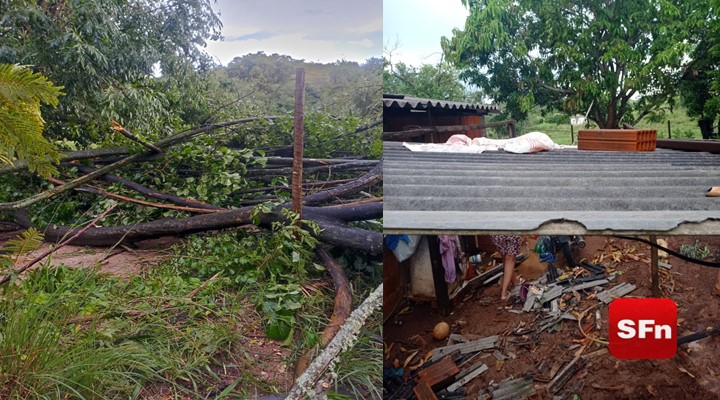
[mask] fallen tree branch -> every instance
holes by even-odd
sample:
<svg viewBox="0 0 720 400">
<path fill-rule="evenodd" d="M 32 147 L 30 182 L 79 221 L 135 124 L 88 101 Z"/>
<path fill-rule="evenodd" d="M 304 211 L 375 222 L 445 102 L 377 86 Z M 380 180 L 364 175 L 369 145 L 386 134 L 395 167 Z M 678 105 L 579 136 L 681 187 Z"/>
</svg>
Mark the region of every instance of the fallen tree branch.
<svg viewBox="0 0 720 400">
<path fill-rule="evenodd" d="M 335 297 L 333 313 L 329 322 L 324 329 L 320 339 L 319 346 L 323 350 L 335 336 L 350 315 L 352 304 L 352 297 L 349 283 L 341 267 L 337 265 L 327 252 L 318 246 L 316 253 L 332 278 L 336 293 Z M 310 364 L 315 353 L 315 349 L 311 348 L 301 355 L 296 363 L 295 374 L 295 379 L 303 374 Z"/>
<path fill-rule="evenodd" d="M 56 195 L 73 189 L 87 182 L 114 170 L 122 167 L 152 153 L 137 153 L 101 168 L 94 172 L 79 178 L 77 178 L 65 184 L 18 201 L 5 203 L 0 203 L 0 211 L 7 210 L 18 210 L 27 207 L 40 201 L 48 199 Z M 210 125 L 186 132 L 174 135 L 159 141 L 153 145 L 159 148 L 169 147 L 175 144 L 188 140 L 196 135 L 220 128 L 257 120 L 261 118 L 246 118 L 244 119 Z M 282 117 L 262 117 L 265 119 Z"/>
<path fill-rule="evenodd" d="M 92 173 L 82 176 L 64 184 L 29 197 L 15 202 L 0 203 L 0 211 L 19 210 L 29 206 L 80 186 L 87 182 L 130 163 L 140 158 L 143 154 L 136 154 L 125 158 L 117 162 L 101 168 Z"/>
<path fill-rule="evenodd" d="M 123 127 L 117 122 L 111 119 L 111 125 L 113 130 L 120 133 L 127 138 L 142 145 L 143 146 L 154 152 L 163 153 L 163 150 L 150 143 L 144 141 Z"/>
<path fill-rule="evenodd" d="M 109 207 L 102 213 L 95 218 L 87 225 L 72 236 L 60 243 L 56 246 L 48 249 L 35 258 L 19 268 L 14 270 L 12 274 L 6 275 L 0 278 L 0 285 L 5 283 L 10 280 L 12 275 L 19 275 L 49 255 L 68 244 L 69 244 L 79 237 L 85 232 L 94 226 L 99 220 L 103 218 L 117 206 L 117 202 Z"/>
<path fill-rule="evenodd" d="M 221 276 L 223 271 L 219 271 L 192 291 L 185 296 L 186 299 L 191 299 L 207 286 L 207 285 L 216 280 Z"/>
<path fill-rule="evenodd" d="M 352 181 L 334 188 L 315 193 L 305 197 L 304 204 L 309 205 L 315 205 L 336 199 L 344 195 L 353 194 L 358 192 L 382 181 L 383 179 L 383 162 L 382 160 L 369 171 Z"/>
<path fill-rule="evenodd" d="M 375 165 L 378 160 L 370 160 L 354 158 L 337 158 L 325 159 L 303 158 L 303 166 L 306 167 L 318 166 L 335 165 L 340 165 L 352 162 L 355 163 L 365 163 L 368 165 Z M 266 157 L 266 166 L 292 166 L 292 158 L 288 157 Z"/>
<path fill-rule="evenodd" d="M 325 349 L 312 362 L 305 372 L 297 379 L 287 395 L 286 400 L 298 400 L 306 396 L 313 398 L 316 394 L 314 391 L 315 385 L 322 377 L 325 372 L 332 367 L 337 360 L 338 355 L 342 352 L 352 347 L 357 340 L 363 326 L 368 318 L 375 310 L 379 308 L 382 302 L 383 288 L 383 284 L 380 284 L 347 319 L 345 323 Z"/>
<path fill-rule="evenodd" d="M 288 116 L 265 116 L 261 117 L 252 117 L 198 127 L 194 129 L 178 133 L 158 141 L 153 145 L 159 148 L 165 148 L 185 141 L 199 134 L 217 129 L 265 119 L 266 120 L 289 118 Z M 127 155 L 132 151 L 130 147 L 124 146 L 116 147 L 93 149 L 68 152 L 63 152 L 60 161 L 65 162 L 102 157 L 120 156 Z M 27 162 L 23 160 L 17 160 L 13 166 L 5 167 L 0 167 L 0 174 L 12 172 L 16 172 L 27 169 Z M 153 153 L 145 153 L 140 159 L 157 156 Z"/>
<path fill-rule="evenodd" d="M 252 223 L 253 206 L 228 211 L 198 215 L 182 219 L 165 219 L 132 225 L 91 228 L 83 232 L 75 241 L 77 245 L 106 246 L 171 235 L 176 236 L 206 231 L 232 228 Z M 382 253 L 382 233 L 347 227 L 343 223 L 353 221 L 382 218 L 382 202 L 368 204 L 329 208 L 303 207 L 304 219 L 315 221 L 323 229 L 318 236 L 322 240 L 334 245 L 356 249 L 376 255 Z M 76 231 L 72 227 L 51 225 L 44 229 L 45 239 L 53 241 L 58 240 Z M 286 221 L 279 208 L 272 212 L 259 215 L 260 223 L 267 224 L 278 221 Z M 17 212 L 16 219 L 20 225 L 27 228 L 32 225 L 26 215 Z"/>
<path fill-rule="evenodd" d="M 159 192 L 133 181 L 129 179 L 110 174 L 107 174 L 99 178 L 112 183 L 119 183 L 129 189 L 134 190 L 146 196 L 166 201 L 181 206 L 197 208 L 209 210 L 225 211 L 229 210 L 221 207 L 195 200 L 183 198 L 169 193 Z M 72 165 L 78 168 L 78 170 L 84 173 L 91 173 L 98 170 L 96 168 L 80 165 Z"/>
<path fill-rule="evenodd" d="M 270 187 L 256 188 L 240 190 L 231 193 L 231 195 L 239 195 L 243 194 L 254 193 L 269 192 L 277 190 L 289 190 L 289 187 L 285 186 L 272 186 Z M 314 182 L 306 182 L 302 184 L 303 187 L 314 188 L 312 187 L 337 184 L 341 184 L 353 181 L 353 179 L 343 179 L 339 180 L 333 180 Z"/>
<path fill-rule="evenodd" d="M 303 168 L 304 173 L 324 172 L 328 173 L 337 172 L 346 172 L 362 170 L 371 170 L 375 165 L 376 161 L 370 162 L 363 160 L 361 161 L 357 161 L 338 164 L 332 164 Z M 263 168 L 248 169 L 247 174 L 248 177 L 264 177 L 287 176 L 291 176 L 292 172 L 292 167 L 284 167 L 282 168 L 263 169 Z"/>
<path fill-rule="evenodd" d="M 225 210 L 217 210 L 180 206 L 170 205 L 144 201 L 116 194 L 99 189 L 85 186 L 75 188 L 75 190 L 118 200 L 125 202 L 147 206 L 156 208 L 167 209 L 195 213 L 207 213 L 220 212 Z M 53 177 L 46 179 L 53 183 L 62 185 L 66 183 Z"/>
</svg>

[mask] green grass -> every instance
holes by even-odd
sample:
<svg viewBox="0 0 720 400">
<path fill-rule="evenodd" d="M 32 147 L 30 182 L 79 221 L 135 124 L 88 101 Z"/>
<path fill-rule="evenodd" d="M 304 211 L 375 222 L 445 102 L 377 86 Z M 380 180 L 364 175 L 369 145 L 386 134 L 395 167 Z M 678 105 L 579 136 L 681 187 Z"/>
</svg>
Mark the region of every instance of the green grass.
<svg viewBox="0 0 720 400">
<path fill-rule="evenodd" d="M 232 344 L 240 338 L 234 311 L 238 310 L 232 296 L 223 297 L 216 287 L 209 287 L 194 299 L 188 299 L 184 296 L 199 284 L 199 280 L 180 276 L 177 270 L 159 268 L 150 274 L 124 281 L 86 269 L 52 268 L 42 267 L 32 272 L 26 280 L 3 288 L 0 310 L 0 398 L 6 399 L 125 399 L 137 397 L 142 387 L 148 383 L 164 384 L 177 393 L 202 393 L 215 382 L 206 371 L 216 358 L 231 350 Z"/>
<path fill-rule="evenodd" d="M 331 286 L 307 285 L 327 278 L 327 272 L 312 261 L 311 242 L 297 241 L 291 224 L 258 234 L 227 232 L 212 236 L 200 235 L 175 248 L 175 256 L 164 264 L 150 269 L 140 276 L 124 279 L 102 274 L 92 269 L 51 268 L 44 266 L 31 271 L 24 280 L 11 282 L 0 289 L 0 399 L 133 399 L 149 394 L 156 386 L 181 398 L 218 398 L 216 391 L 231 376 L 235 381 L 220 396 L 245 398 L 256 391 L 280 391 L 276 383 L 259 379 L 257 361 L 240 346 L 249 321 L 263 321 L 271 334 L 273 325 L 287 326 L 289 331 L 280 335 L 294 357 L 315 345 L 332 312 L 334 292 Z M 336 365 L 337 387 L 355 392 L 362 398 L 379 398 L 382 349 L 366 335 Z M 338 260 L 345 268 L 353 286 L 354 304 L 359 304 L 381 279 L 381 265 L 346 251 Z M 219 270 L 224 274 L 190 299 L 187 295 Z M 365 328 L 370 333 L 381 332 L 381 310 Z M 221 377 L 219 372 L 229 365 L 238 368 L 239 374 Z M 293 369 L 295 358 L 286 359 L 288 371 Z"/>
<path fill-rule="evenodd" d="M 688 117 L 684 108 L 680 106 L 676 106 L 672 113 L 668 111 L 665 115 L 665 121 L 661 122 L 652 122 L 647 118 L 643 119 L 637 126 L 639 128 L 657 130 L 657 138 L 668 138 L 668 126 L 667 121 L 670 121 L 671 132 L 672 138 L 679 139 L 702 139 L 701 133 L 696 121 Z M 569 118 L 558 113 L 551 115 L 542 116 L 538 108 L 530 113 L 529 119 L 518 124 L 518 135 L 534 131 L 539 131 L 548 134 L 557 144 L 571 144 L 571 128 L 569 122 Z M 589 128 L 573 126 L 573 135 L 576 144 L 578 129 L 597 129 L 597 125 L 591 122 Z M 562 121 L 562 123 L 556 123 Z"/>
</svg>

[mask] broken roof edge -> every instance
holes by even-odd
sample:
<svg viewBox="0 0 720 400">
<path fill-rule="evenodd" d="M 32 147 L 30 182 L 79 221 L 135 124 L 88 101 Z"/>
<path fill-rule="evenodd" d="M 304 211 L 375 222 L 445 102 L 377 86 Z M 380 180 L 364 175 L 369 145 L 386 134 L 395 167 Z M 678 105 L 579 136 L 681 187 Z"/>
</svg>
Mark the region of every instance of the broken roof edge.
<svg viewBox="0 0 720 400">
<path fill-rule="evenodd" d="M 489 104 L 484 104 L 468 102 L 461 102 L 445 100 L 422 98 L 398 94 L 383 94 L 383 104 L 384 108 L 389 108 L 417 110 L 437 109 L 458 110 L 476 110 L 491 113 L 500 113 L 500 110 L 495 105 Z"/>
<path fill-rule="evenodd" d="M 657 211 L 639 212 L 635 211 L 615 212 L 563 212 L 564 215 L 553 216 L 551 212 L 476 212 L 438 211 L 392 211 L 386 210 L 383 217 L 385 234 L 446 234 L 469 235 L 518 234 L 566 235 L 601 235 L 606 236 L 619 235 L 720 235 L 720 214 L 704 211 Z"/>
</svg>

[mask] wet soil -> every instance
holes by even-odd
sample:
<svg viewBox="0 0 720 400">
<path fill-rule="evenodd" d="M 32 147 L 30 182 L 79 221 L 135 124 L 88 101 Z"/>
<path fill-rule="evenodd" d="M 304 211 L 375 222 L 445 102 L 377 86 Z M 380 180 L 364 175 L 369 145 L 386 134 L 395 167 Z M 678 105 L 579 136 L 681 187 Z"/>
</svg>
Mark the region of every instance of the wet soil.
<svg viewBox="0 0 720 400">
<path fill-rule="evenodd" d="M 581 332 L 577 321 L 565 321 L 556 326 L 557 331 L 547 330 L 537 334 L 538 322 L 546 316 L 537 312 L 515 314 L 508 310 L 523 310 L 520 300 L 501 302 L 499 285 L 492 284 L 460 295 L 451 315 L 443 316 L 429 303 L 411 303 L 401 312 L 388 319 L 384 328 L 385 344 L 394 346 L 386 355 L 385 364 L 388 368 L 397 358 L 402 365 L 415 350 L 419 354 L 407 365 L 412 366 L 430 350 L 448 343 L 432 339 L 432 328 L 442 320 L 450 324 L 452 333 L 481 337 L 500 335 L 497 350 L 504 355 L 513 354 L 517 357 L 500 362 L 493 356 L 494 348 L 479 356 L 489 369 L 465 386 L 472 399 L 492 383 L 511 377 L 532 375 L 537 393 L 530 398 L 548 399 L 553 398 L 545 389 L 551 375 L 570 362 L 583 345 L 590 343 Z M 556 398 L 606 399 L 720 399 L 720 335 L 681 345 L 674 357 L 662 360 L 618 360 L 608 353 L 606 345 L 593 342 L 582 351 L 588 357 L 586 366 L 573 375 Z M 662 276 L 663 295 L 675 301 L 678 307 L 678 337 L 720 325 L 720 298 L 712 293 L 719 270 L 689 263 L 670 256 L 666 260 L 674 267 Z M 638 242 L 600 237 L 586 237 L 587 245 L 579 255 L 591 261 L 605 253 L 605 262 L 609 261 L 614 249 L 621 252 L 621 262 L 616 263 L 615 268 L 620 274 L 607 288 L 625 282 L 639 286 L 628 297 L 652 297 L 649 247 Z M 717 261 L 720 247 L 720 237 L 688 237 L 666 237 L 670 249 L 677 250 L 684 243 L 703 242 L 713 250 L 706 260 Z M 607 341 L 607 305 L 599 306 L 601 328 L 597 330 L 594 309 L 581 323 L 593 338 Z M 536 278 L 545 272 L 534 266 L 520 266 L 518 271 L 528 279 Z M 596 299 L 588 299 L 585 292 L 573 308 L 580 312 L 599 303 Z M 520 336 L 512 334 L 520 327 L 529 328 L 531 332 Z"/>
</svg>

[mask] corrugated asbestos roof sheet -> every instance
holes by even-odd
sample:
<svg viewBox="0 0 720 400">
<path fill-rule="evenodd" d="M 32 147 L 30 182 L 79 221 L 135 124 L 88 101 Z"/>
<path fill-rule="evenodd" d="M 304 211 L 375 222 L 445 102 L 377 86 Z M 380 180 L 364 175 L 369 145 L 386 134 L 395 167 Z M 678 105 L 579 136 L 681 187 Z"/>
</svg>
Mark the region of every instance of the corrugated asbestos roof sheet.
<svg viewBox="0 0 720 400">
<path fill-rule="evenodd" d="M 384 142 L 384 228 L 387 233 L 427 233 L 487 234 L 518 231 L 546 234 L 649 234 L 654 233 L 677 234 L 720 234 L 720 198 L 705 197 L 705 192 L 712 186 L 720 186 L 720 156 L 702 152 L 689 152 L 661 149 L 651 152 L 605 152 L 568 149 L 530 154 L 513 154 L 500 151 L 478 154 L 426 153 L 409 151 L 398 142 Z"/>
<path fill-rule="evenodd" d="M 472 103 L 447 101 L 441 100 L 428 99 L 405 96 L 393 96 L 391 97 L 383 97 L 383 104 L 385 108 L 396 108 L 416 110 L 438 109 L 461 110 L 479 110 L 487 112 L 497 112 L 499 111 L 496 106 L 492 105 Z"/>
</svg>

